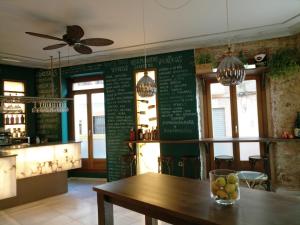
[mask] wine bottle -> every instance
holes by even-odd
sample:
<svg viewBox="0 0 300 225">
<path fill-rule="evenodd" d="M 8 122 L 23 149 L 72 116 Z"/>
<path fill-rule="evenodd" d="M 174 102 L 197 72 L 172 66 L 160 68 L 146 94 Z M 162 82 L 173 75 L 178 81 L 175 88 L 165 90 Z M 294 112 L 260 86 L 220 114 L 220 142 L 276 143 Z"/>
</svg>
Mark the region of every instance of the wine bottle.
<svg viewBox="0 0 300 225">
<path fill-rule="evenodd" d="M 144 103 L 148 103 L 148 100 L 136 100 L 141 102 Z"/>
<path fill-rule="evenodd" d="M 146 113 L 146 111 L 138 111 L 140 112 L 136 112 L 142 115 L 145 115 Z"/>
<path fill-rule="evenodd" d="M 21 123 L 24 124 L 25 122 L 25 118 L 23 114 L 22 113 L 21 119 Z"/>
<path fill-rule="evenodd" d="M 10 120 L 10 124 L 14 124 L 15 121 L 14 120 L 13 114 L 12 116 L 11 114 Z"/>
<path fill-rule="evenodd" d="M 19 115 L 16 115 L 15 123 L 18 124 L 20 123 L 19 119 Z"/>
<path fill-rule="evenodd" d="M 6 114 L 5 120 L 5 124 L 8 125 L 10 121 L 9 118 L 8 114 L 7 116 Z"/>
</svg>

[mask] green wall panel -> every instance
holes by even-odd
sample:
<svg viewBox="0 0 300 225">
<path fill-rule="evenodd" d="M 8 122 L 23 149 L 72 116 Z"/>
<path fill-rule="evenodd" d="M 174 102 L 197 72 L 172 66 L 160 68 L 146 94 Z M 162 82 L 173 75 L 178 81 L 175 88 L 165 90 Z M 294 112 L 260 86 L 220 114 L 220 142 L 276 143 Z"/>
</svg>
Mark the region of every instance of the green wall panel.
<svg viewBox="0 0 300 225">
<path fill-rule="evenodd" d="M 23 67 L 12 66 L 6 65 L 1 65 L 0 63 L 0 77 L 1 81 L 6 80 L 19 80 L 25 82 L 26 87 L 26 95 L 29 96 L 36 96 L 36 92 L 35 77 L 37 70 L 35 69 Z M 26 105 L 26 114 L 27 120 L 26 124 L 27 128 L 27 135 L 33 138 L 36 134 L 36 115 L 31 113 L 31 107 L 30 105 Z M 1 82 L 0 92 L 2 96 L 3 94 L 3 82 Z M 0 120 L 1 128 L 3 125 L 3 118 L 1 113 Z"/>
<path fill-rule="evenodd" d="M 129 132 L 130 128 L 135 127 L 134 102 L 134 74 L 135 70 L 144 68 L 144 57 L 131 58 L 100 63 L 96 63 L 62 68 L 62 72 L 63 84 L 69 77 L 79 77 L 103 74 L 105 85 L 106 134 L 108 181 L 118 180 L 121 176 L 122 165 L 120 160 L 121 155 L 128 153 L 128 148 L 123 142 L 129 139 Z M 159 111 L 160 131 L 161 139 L 172 139 L 176 140 L 193 139 L 198 139 L 198 128 L 194 60 L 194 54 L 192 50 L 149 56 L 147 56 L 147 68 L 157 68 Z M 199 155 L 199 150 L 198 145 L 161 145 L 161 154 L 168 155 L 173 155 L 178 161 L 181 155 Z M 61 116 L 62 122 L 62 130 L 57 132 L 63 133 L 67 131 L 66 123 L 67 115 Z M 176 166 L 175 171 L 175 175 L 180 175 L 181 168 Z"/>
</svg>

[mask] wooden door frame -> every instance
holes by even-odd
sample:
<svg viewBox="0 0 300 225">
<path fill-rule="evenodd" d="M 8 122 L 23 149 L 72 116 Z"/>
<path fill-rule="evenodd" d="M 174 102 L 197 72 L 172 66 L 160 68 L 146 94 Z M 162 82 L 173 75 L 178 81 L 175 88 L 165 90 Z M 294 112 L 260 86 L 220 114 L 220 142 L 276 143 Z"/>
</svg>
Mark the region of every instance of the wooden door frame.
<svg viewBox="0 0 300 225">
<path fill-rule="evenodd" d="M 246 76 L 245 80 L 256 80 L 257 103 L 258 117 L 259 137 L 265 137 L 267 133 L 266 105 L 265 104 L 265 90 L 262 84 L 264 78 L 264 74 L 260 73 L 254 74 Z M 211 107 L 211 93 L 210 84 L 214 83 L 218 83 L 216 78 L 211 78 L 207 79 L 203 79 L 203 107 L 204 111 L 203 115 L 204 125 L 204 138 L 213 138 L 213 133 Z M 239 133 L 235 131 L 235 126 L 238 126 L 238 117 L 236 91 L 236 86 L 230 86 L 230 102 L 232 130 L 232 137 L 238 137 Z M 248 161 L 239 161 L 240 155 L 239 143 L 232 143 L 233 148 L 234 162 L 234 167 L 241 169 L 250 169 Z M 213 143 L 210 146 L 210 159 L 207 160 L 207 162 L 210 166 L 211 170 L 215 168 L 214 161 L 214 156 Z M 260 155 L 263 156 L 265 146 L 261 142 L 260 147 Z M 258 164 L 257 169 L 263 171 L 263 164 Z M 239 128 L 236 130 L 239 131 Z"/>
<path fill-rule="evenodd" d="M 82 94 L 86 94 L 87 98 L 87 105 L 88 139 L 88 158 L 82 159 L 82 168 L 75 170 L 79 172 L 90 173 L 106 173 L 107 171 L 106 163 L 106 159 L 93 159 L 93 151 L 92 132 L 93 134 L 92 127 L 92 102 L 91 98 L 92 94 L 99 93 L 104 93 L 104 88 L 102 88 L 83 90 L 73 91 L 72 88 L 73 83 L 80 82 L 85 82 L 99 80 L 104 80 L 104 76 L 98 75 L 97 76 L 85 77 L 80 77 L 72 78 L 68 79 L 68 97 L 74 98 L 74 95 Z M 74 125 L 74 104 L 72 100 L 69 104 L 70 113 L 69 116 L 69 122 L 68 126 L 69 130 L 69 136 L 71 140 L 75 140 Z"/>
</svg>

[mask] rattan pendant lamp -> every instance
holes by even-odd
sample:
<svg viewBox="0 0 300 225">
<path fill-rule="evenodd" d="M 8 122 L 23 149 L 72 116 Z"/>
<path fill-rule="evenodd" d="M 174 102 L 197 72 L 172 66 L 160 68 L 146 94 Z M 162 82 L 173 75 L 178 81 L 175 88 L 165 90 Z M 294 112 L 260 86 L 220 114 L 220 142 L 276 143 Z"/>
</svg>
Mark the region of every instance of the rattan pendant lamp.
<svg viewBox="0 0 300 225">
<path fill-rule="evenodd" d="M 218 82 L 225 86 L 233 86 L 242 83 L 245 78 L 246 72 L 243 64 L 238 58 L 234 56 L 232 52 L 229 37 L 228 40 L 228 50 L 225 57 L 220 63 L 217 69 L 217 78 Z M 226 7 L 227 27 L 227 35 L 229 31 L 228 6 L 228 0 L 226 0 Z"/>
</svg>

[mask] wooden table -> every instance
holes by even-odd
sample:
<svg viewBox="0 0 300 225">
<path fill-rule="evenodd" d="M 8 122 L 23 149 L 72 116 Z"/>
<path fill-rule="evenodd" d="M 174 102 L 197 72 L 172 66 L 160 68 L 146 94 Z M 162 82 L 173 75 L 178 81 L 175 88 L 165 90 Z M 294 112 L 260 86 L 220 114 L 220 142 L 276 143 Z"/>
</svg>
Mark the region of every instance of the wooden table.
<svg viewBox="0 0 300 225">
<path fill-rule="evenodd" d="M 225 207 L 216 204 L 210 197 L 209 182 L 160 174 L 150 173 L 132 177 L 98 186 L 93 189 L 97 192 L 99 225 L 113 225 L 113 204 L 118 205 L 145 215 L 145 225 L 152 225 L 157 224 L 157 219 L 173 224 L 182 225 L 200 224 L 205 225 L 214 225 L 218 224 L 227 225 L 247 225 L 258 224 L 267 225 L 271 224 L 286 225 L 299 225 L 300 217 L 300 199 L 284 196 L 270 192 L 241 188 L 241 199 L 232 206 Z"/>
</svg>

